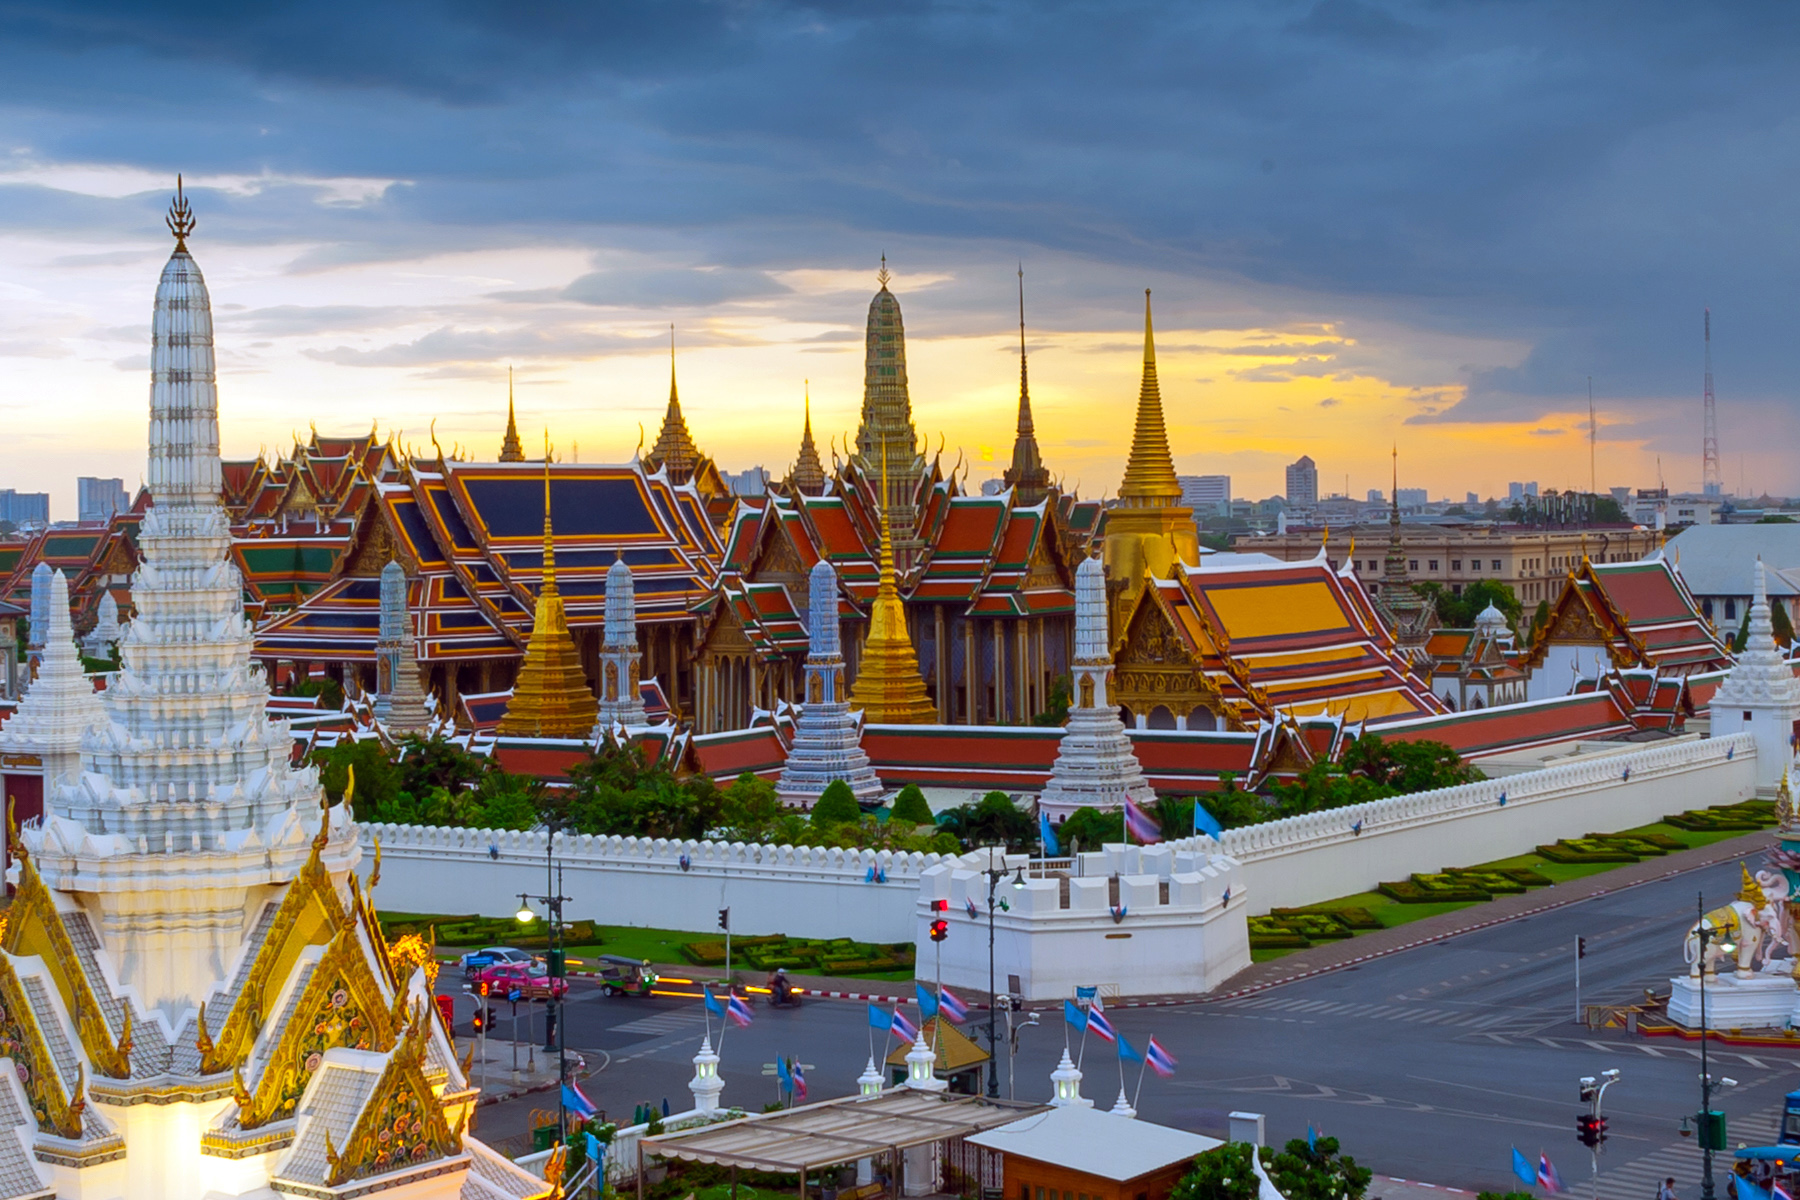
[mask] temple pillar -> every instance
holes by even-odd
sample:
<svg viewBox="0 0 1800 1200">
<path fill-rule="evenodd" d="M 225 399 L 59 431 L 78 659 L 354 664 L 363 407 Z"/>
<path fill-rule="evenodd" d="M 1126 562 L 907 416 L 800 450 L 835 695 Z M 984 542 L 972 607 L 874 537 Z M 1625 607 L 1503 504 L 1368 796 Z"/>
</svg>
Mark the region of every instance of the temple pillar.
<svg viewBox="0 0 1800 1200">
<path fill-rule="evenodd" d="M 942 605 L 933 605 L 935 677 L 935 690 L 940 724 L 950 724 L 950 712 L 947 701 L 948 695 L 947 675 L 949 657 L 945 641 L 946 627 Z"/>
<path fill-rule="evenodd" d="M 1003 621 L 996 619 L 991 622 L 993 651 L 994 656 L 992 674 L 993 696 L 993 725 L 1005 724 L 1007 710 L 1005 681 L 1006 671 L 1006 658 Z"/>
</svg>

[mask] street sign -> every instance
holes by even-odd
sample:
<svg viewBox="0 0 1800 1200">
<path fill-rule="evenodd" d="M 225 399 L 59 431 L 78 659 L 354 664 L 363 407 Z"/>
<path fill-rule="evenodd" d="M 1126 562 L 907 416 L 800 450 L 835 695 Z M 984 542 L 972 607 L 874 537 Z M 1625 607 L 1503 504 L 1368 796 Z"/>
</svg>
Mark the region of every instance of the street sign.
<svg viewBox="0 0 1800 1200">
<path fill-rule="evenodd" d="M 466 966 L 483 967 L 491 965 L 496 961 L 493 955 L 474 953 L 465 957 L 464 962 Z"/>
<path fill-rule="evenodd" d="M 776 1063 L 766 1063 L 762 1065 L 761 1074 L 765 1076 L 774 1076 L 778 1074 L 778 1069 Z M 815 1064 L 801 1063 L 797 1063 L 802 1072 L 810 1072 L 816 1069 Z"/>
<path fill-rule="evenodd" d="M 522 991 L 515 986 L 508 993 L 507 998 L 509 1001 L 516 1004 L 522 997 Z"/>
</svg>

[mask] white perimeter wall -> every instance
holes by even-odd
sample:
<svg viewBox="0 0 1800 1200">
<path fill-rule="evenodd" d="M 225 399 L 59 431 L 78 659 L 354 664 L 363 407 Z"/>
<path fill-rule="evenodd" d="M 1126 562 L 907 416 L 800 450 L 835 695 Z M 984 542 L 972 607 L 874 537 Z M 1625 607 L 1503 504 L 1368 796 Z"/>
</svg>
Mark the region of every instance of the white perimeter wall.
<svg viewBox="0 0 1800 1200">
<path fill-rule="evenodd" d="M 1277 907 L 1300 906 L 1370 890 L 1381 881 L 1507 857 L 1560 838 L 1631 828 L 1683 810 L 1735 802 L 1755 794 L 1756 755 L 1752 737 L 1742 735 L 1670 743 L 1605 758 L 1227 831 L 1219 842 L 1202 837 L 1167 844 L 1169 855 L 1224 853 L 1239 865 L 1192 884 L 1205 914 L 1232 877 L 1232 902 L 1218 909 L 1234 923 Z M 557 838 L 569 916 L 605 923 L 699 931 L 716 929 L 718 908 L 730 905 L 734 933 L 851 938 L 869 942 L 912 942 L 920 938 L 925 892 L 958 898 L 949 916 L 960 941 L 975 936 L 961 903 L 967 884 L 951 894 L 943 872 L 926 880 L 930 867 L 963 867 L 950 856 L 566 835 Z M 384 859 L 376 904 L 388 911 L 498 915 L 516 911 L 519 892 L 546 893 L 545 834 L 372 824 L 361 826 L 366 849 L 379 838 Z M 1109 968 L 1100 979 L 1127 992 L 1160 991 L 1154 979 L 1104 978 L 1131 971 L 1139 946 L 1106 936 L 1180 919 L 1183 896 L 1161 905 L 1127 887 L 1131 915 L 1115 927 L 1103 898 L 1082 893 L 1083 921 L 1053 921 L 1056 959 L 1092 954 Z M 1236 941 L 1210 920 L 1204 933 L 1196 922 L 1191 952 L 1210 941 L 1226 947 Z M 1020 946 L 1014 952 L 1017 965 L 1048 962 Z M 871 865 L 880 867 L 888 882 L 865 882 Z M 919 972 L 929 978 L 932 956 L 920 953 Z M 985 927 L 978 957 L 985 990 Z M 1169 878 L 1172 861 L 1148 873 Z M 1196 962 L 1191 970 L 1208 977 L 1213 973 Z"/>
<path fill-rule="evenodd" d="M 719 908 L 730 906 L 734 935 L 784 934 L 797 937 L 847 937 L 866 942 L 912 942 L 915 934 L 914 911 L 922 872 L 945 857 L 940 855 L 559 834 L 555 856 L 563 869 L 562 894 L 571 898 L 564 915 L 609 924 L 691 931 L 716 930 Z M 367 824 L 361 826 L 365 848 L 380 840 L 383 870 L 374 902 L 384 911 L 499 916 L 517 911 L 520 893 L 549 894 L 545 833 Z M 879 866 L 886 883 L 865 882 L 870 868 Z"/>
<path fill-rule="evenodd" d="M 1633 828 L 1681 811 L 1737 802 L 1755 796 L 1757 754 L 1752 736 L 1739 734 L 1728 737 L 1654 745 L 1639 751 L 1225 831 L 1217 843 L 1207 837 L 1174 844 L 1211 846 L 1239 862 L 1252 916 L 1280 907 L 1296 907 L 1372 890 L 1378 883 L 1518 855 L 1561 838 Z"/>
</svg>

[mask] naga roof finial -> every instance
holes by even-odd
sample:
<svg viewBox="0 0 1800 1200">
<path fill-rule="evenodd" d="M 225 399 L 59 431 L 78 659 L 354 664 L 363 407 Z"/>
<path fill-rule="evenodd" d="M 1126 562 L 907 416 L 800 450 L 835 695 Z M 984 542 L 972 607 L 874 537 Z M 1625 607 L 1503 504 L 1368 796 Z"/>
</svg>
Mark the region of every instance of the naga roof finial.
<svg viewBox="0 0 1800 1200">
<path fill-rule="evenodd" d="M 166 222 L 170 231 L 176 239 L 176 252 L 186 252 L 185 237 L 192 232 L 197 223 L 189 203 L 185 198 L 182 176 L 178 174 L 177 193 L 166 217 Z"/>
<path fill-rule="evenodd" d="M 885 253 L 881 257 L 881 265 L 877 275 L 878 283 L 880 287 L 885 291 L 891 278 L 887 267 Z"/>
</svg>

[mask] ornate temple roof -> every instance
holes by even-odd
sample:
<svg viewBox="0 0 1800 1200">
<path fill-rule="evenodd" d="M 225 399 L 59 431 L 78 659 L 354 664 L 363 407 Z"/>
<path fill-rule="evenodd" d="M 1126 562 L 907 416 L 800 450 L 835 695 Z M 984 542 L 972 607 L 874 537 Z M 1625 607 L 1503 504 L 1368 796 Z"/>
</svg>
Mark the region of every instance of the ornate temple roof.
<svg viewBox="0 0 1800 1200">
<path fill-rule="evenodd" d="M 666 471 L 671 482 L 683 485 L 691 481 L 705 457 L 694 442 L 682 414 L 676 382 L 673 341 L 671 335 L 671 378 L 669 396 L 664 418 L 657 438 L 644 464 L 651 471 Z"/>
<path fill-rule="evenodd" d="M 1615 667 L 1657 667 L 1671 671 L 1709 671 L 1723 668 L 1733 661 L 1728 648 L 1703 615 L 1675 565 L 1659 553 L 1649 558 L 1627 563 L 1597 564 L 1585 559 L 1571 571 L 1522 664 L 1532 670 L 1542 665 L 1551 645 L 1563 642 L 1605 645 Z"/>
<path fill-rule="evenodd" d="M 1050 488 L 1050 474 L 1044 464 L 1035 436 L 1035 429 L 1029 396 L 1022 277 L 1022 265 L 1019 272 L 1020 288 L 1020 381 L 1017 422 L 1011 464 L 1003 474 L 1003 484 L 1016 492 L 1020 503 L 1034 505 L 1042 501 Z"/>
<path fill-rule="evenodd" d="M 897 587 L 889 519 L 884 512 L 882 520 L 879 585 L 870 609 L 869 630 L 862 648 L 859 666 L 850 694 L 850 705 L 863 711 L 865 721 L 890 724 L 933 723 L 938 719 L 937 708 L 928 697 L 908 630 L 904 606 Z"/>
<path fill-rule="evenodd" d="M 595 726 L 598 703 L 586 680 L 579 653 L 571 638 L 556 580 L 551 479 L 546 461 L 543 477 L 543 528 L 540 561 L 540 580 L 531 633 L 506 711 L 497 729 L 501 735 L 547 738 L 584 738 Z"/>
<path fill-rule="evenodd" d="M 1179 505 L 1181 494 L 1169 447 L 1156 368 L 1149 290 L 1146 290 L 1144 360 L 1132 442 L 1125 473 L 1118 495 L 1121 503 L 1129 507 L 1159 507 Z"/>
</svg>

